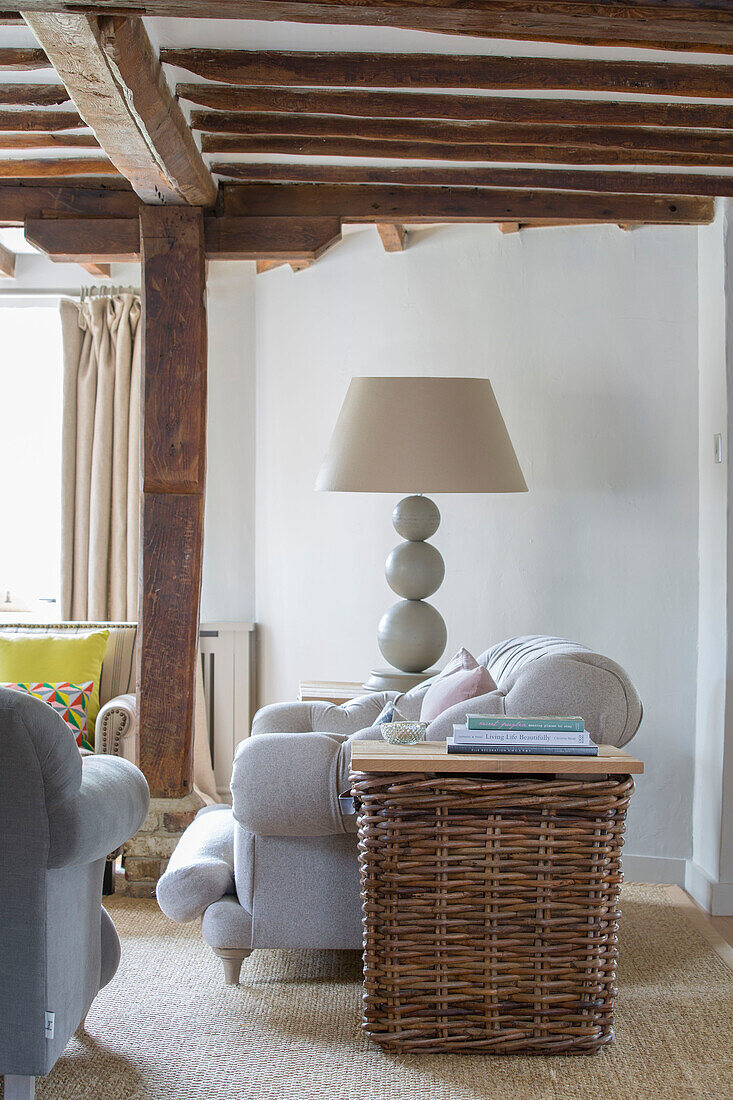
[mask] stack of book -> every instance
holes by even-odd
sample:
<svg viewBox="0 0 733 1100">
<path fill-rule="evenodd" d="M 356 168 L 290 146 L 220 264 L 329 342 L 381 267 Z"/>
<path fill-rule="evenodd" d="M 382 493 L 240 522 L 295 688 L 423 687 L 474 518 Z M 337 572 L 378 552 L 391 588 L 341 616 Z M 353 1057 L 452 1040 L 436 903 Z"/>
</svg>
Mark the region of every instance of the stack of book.
<svg viewBox="0 0 733 1100">
<path fill-rule="evenodd" d="M 598 747 L 591 741 L 582 717 L 527 717 L 468 714 L 466 725 L 453 725 L 453 736 L 447 739 L 447 753 L 521 754 L 598 756 Z"/>
</svg>

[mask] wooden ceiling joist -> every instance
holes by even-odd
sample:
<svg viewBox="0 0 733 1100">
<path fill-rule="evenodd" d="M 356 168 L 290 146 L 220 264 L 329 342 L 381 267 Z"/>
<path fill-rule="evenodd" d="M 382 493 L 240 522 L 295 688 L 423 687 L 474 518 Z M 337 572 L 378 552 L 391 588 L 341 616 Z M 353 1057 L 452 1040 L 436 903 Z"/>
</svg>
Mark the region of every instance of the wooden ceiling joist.
<svg viewBox="0 0 733 1100">
<path fill-rule="evenodd" d="M 211 166 L 213 173 L 227 178 L 248 182 L 410 185 L 441 187 L 501 188 L 531 188 L 570 191 L 672 195 L 733 196 L 733 175 L 713 175 L 694 173 L 652 173 L 531 168 L 479 167 L 399 167 L 339 165 L 215 162 Z"/>
<path fill-rule="evenodd" d="M 446 143 L 427 141 L 404 141 L 363 138 L 222 135 L 204 133 L 202 137 L 202 152 L 210 154 L 236 154 L 246 153 L 357 157 L 426 161 L 490 162 L 583 165 L 621 165 L 717 167 L 733 167 L 733 156 L 705 153 L 665 152 L 616 148 L 594 148 L 580 146 Z"/>
<path fill-rule="evenodd" d="M 79 14 L 67 15 L 42 12 L 25 14 L 26 20 L 45 50 L 83 119 L 93 130 L 108 157 L 144 201 L 211 205 L 217 190 L 179 106 L 171 93 L 141 20 Z"/>
<path fill-rule="evenodd" d="M 373 118 L 404 118 L 539 124 L 553 124 L 592 126 L 639 126 L 718 129 L 733 130 L 733 109 L 730 105 L 649 102 L 501 97 L 418 92 L 310 89 L 306 91 L 277 88 L 250 88 L 219 84 L 191 83 L 177 85 L 176 92 L 179 98 L 210 109 L 228 112 L 243 112 L 333 115 Z"/>
<path fill-rule="evenodd" d="M 59 84 L 0 83 L 0 106 L 22 106 L 47 107 L 56 106 L 68 102 L 70 97 L 65 87 Z"/>
<path fill-rule="evenodd" d="M 15 269 L 16 255 L 0 243 L 0 277 L 13 279 L 15 276 Z"/>
<path fill-rule="evenodd" d="M 86 218 L 28 218 L 25 222 L 25 236 L 27 241 L 55 261 L 85 263 L 132 262 L 140 258 L 139 221 L 134 218 Z"/>
<path fill-rule="evenodd" d="M 193 111 L 190 121 L 194 129 L 216 134 L 299 136 L 369 140 L 484 145 L 500 144 L 513 145 L 585 147 L 600 150 L 656 151 L 708 156 L 713 164 L 719 158 L 733 161 L 733 131 L 709 133 L 701 130 L 659 129 L 648 127 L 606 127 L 512 124 L 488 122 L 466 122 L 411 119 L 354 118 L 308 114 L 249 114 Z"/>
<path fill-rule="evenodd" d="M 0 132 L 0 149 L 7 150 L 50 148 L 90 148 L 99 149 L 99 144 L 95 136 L 90 133 L 57 132 L 53 133 L 4 133 Z"/>
<path fill-rule="evenodd" d="M 398 223 L 383 223 L 377 222 L 376 227 L 383 246 L 386 252 L 400 252 L 405 250 L 407 242 L 407 234 L 404 226 Z"/>
<path fill-rule="evenodd" d="M 15 159 L 0 159 L 0 179 L 25 179 L 29 180 L 51 178 L 105 176 L 116 176 L 120 174 L 110 161 L 104 158 L 59 158 Z"/>
<path fill-rule="evenodd" d="M 419 223 L 443 221 L 526 221 L 541 218 L 603 222 L 640 222 L 654 224 L 700 224 L 712 221 L 714 201 L 705 198 L 632 195 L 601 195 L 582 193 L 520 190 L 510 191 L 412 187 L 251 184 L 230 184 L 222 187 L 220 193 L 220 212 L 232 216 L 335 216 L 347 222 L 380 222 Z"/>
<path fill-rule="evenodd" d="M 26 48 L 4 47 L 0 49 L 0 71 L 29 71 L 52 68 L 51 63 L 43 49 L 37 48 Z"/>
<path fill-rule="evenodd" d="M 114 11 L 155 16 L 230 18 L 347 25 L 383 26 L 495 38 L 600 45 L 621 45 L 670 50 L 680 49 L 727 53 L 733 52 L 733 30 L 725 0 L 665 0 L 646 0 L 642 5 L 633 0 L 541 0 L 462 0 L 461 5 L 422 3 L 411 0 L 384 0 L 365 4 L 357 0 L 209 0 L 203 5 L 200 0 L 114 0 Z M 57 5 L 60 10 L 99 10 L 99 0 L 58 0 Z M 49 0 L 28 0 L 26 10 L 44 10 Z"/>
<path fill-rule="evenodd" d="M 46 132 L 63 131 L 73 129 L 85 128 L 85 124 L 76 112 L 68 111 L 0 110 L 0 131 L 17 131 Z"/>
<path fill-rule="evenodd" d="M 72 184 L 44 184 L 0 183 L 0 227 L 22 227 L 27 219 L 75 217 L 120 218 L 137 219 L 141 203 L 136 194 L 125 185 L 103 184 L 81 180 Z"/>
<path fill-rule="evenodd" d="M 160 59 L 205 79 L 246 86 L 376 88 L 418 88 L 593 91 L 620 92 L 713 99 L 733 98 L 733 67 L 725 65 L 668 64 L 651 62 L 587 60 L 583 59 L 420 54 L 284 52 L 164 48 Z"/>
</svg>

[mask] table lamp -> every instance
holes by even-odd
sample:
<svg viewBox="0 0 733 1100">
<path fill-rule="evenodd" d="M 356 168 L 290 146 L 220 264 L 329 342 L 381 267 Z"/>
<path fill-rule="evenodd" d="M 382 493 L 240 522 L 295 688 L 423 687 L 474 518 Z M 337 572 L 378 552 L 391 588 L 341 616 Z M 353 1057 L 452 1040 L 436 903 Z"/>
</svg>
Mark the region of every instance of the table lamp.
<svg viewBox="0 0 733 1100">
<path fill-rule="evenodd" d="M 385 576 L 390 587 L 401 599 L 386 612 L 378 624 L 378 648 L 393 668 L 374 670 L 364 686 L 370 689 L 405 691 L 435 673 L 429 668 L 443 654 L 448 636 L 442 615 L 424 599 L 439 590 L 445 570 L 442 554 L 427 540 L 437 531 L 441 516 L 436 504 L 422 493 L 482 493 L 525 492 L 527 487 L 491 385 L 487 378 L 419 377 L 357 377 L 351 381 L 314 488 L 319 491 L 408 493 L 392 511 L 393 526 L 404 540 L 387 556 Z"/>
</svg>

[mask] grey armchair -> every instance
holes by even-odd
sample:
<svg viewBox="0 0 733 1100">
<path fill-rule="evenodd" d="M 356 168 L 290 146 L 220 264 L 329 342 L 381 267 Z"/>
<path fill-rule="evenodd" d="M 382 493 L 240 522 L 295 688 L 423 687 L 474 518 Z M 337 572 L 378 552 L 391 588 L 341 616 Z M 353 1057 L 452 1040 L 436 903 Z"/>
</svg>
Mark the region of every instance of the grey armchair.
<svg viewBox="0 0 733 1100">
<path fill-rule="evenodd" d="M 41 701 L 13 690 L 0 689 L 0 1072 L 5 1078 L 5 1100 L 31 1100 L 36 1076 L 48 1073 L 87 1013 L 96 993 L 113 977 L 121 952 L 113 923 L 100 904 L 105 855 L 136 833 L 147 813 L 150 795 L 143 774 L 130 762 L 106 756 L 81 756 L 72 735 L 60 717 Z"/>
<path fill-rule="evenodd" d="M 183 836 L 157 889 L 161 909 L 174 920 L 187 921 L 203 915 L 202 937 L 223 960 L 227 982 L 237 982 L 243 959 L 256 947 L 361 948 L 362 932 L 355 818 L 342 815 L 338 795 L 347 790 L 352 740 L 382 736 L 372 725 L 395 692 L 367 695 L 340 707 L 320 702 L 276 704 L 264 708 L 255 716 L 251 738 L 239 744 L 232 777 L 232 807 L 211 807 L 200 813 Z M 643 716 L 640 700 L 627 674 L 616 663 L 578 644 L 545 636 L 526 636 L 503 641 L 477 658 L 490 671 L 498 690 L 449 709 L 428 725 L 427 739 L 443 740 L 469 711 L 502 714 L 581 714 L 596 742 L 620 746 L 631 740 Z M 407 718 L 418 719 L 427 682 L 399 698 L 399 709 Z"/>
</svg>

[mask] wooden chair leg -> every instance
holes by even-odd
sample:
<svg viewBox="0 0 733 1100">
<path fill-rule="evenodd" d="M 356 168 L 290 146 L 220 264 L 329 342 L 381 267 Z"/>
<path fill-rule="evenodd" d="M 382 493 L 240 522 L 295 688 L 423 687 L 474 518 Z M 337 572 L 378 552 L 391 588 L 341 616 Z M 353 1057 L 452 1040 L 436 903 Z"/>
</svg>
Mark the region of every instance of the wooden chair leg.
<svg viewBox="0 0 733 1100">
<path fill-rule="evenodd" d="M 228 948 L 213 948 L 214 952 L 222 961 L 224 969 L 225 979 L 225 983 L 229 985 L 238 985 L 242 963 L 251 954 L 251 950 Z"/>
<path fill-rule="evenodd" d="M 33 1100 L 35 1093 L 35 1077 L 29 1076 L 4 1075 L 4 1096 L 5 1100 Z"/>
</svg>

